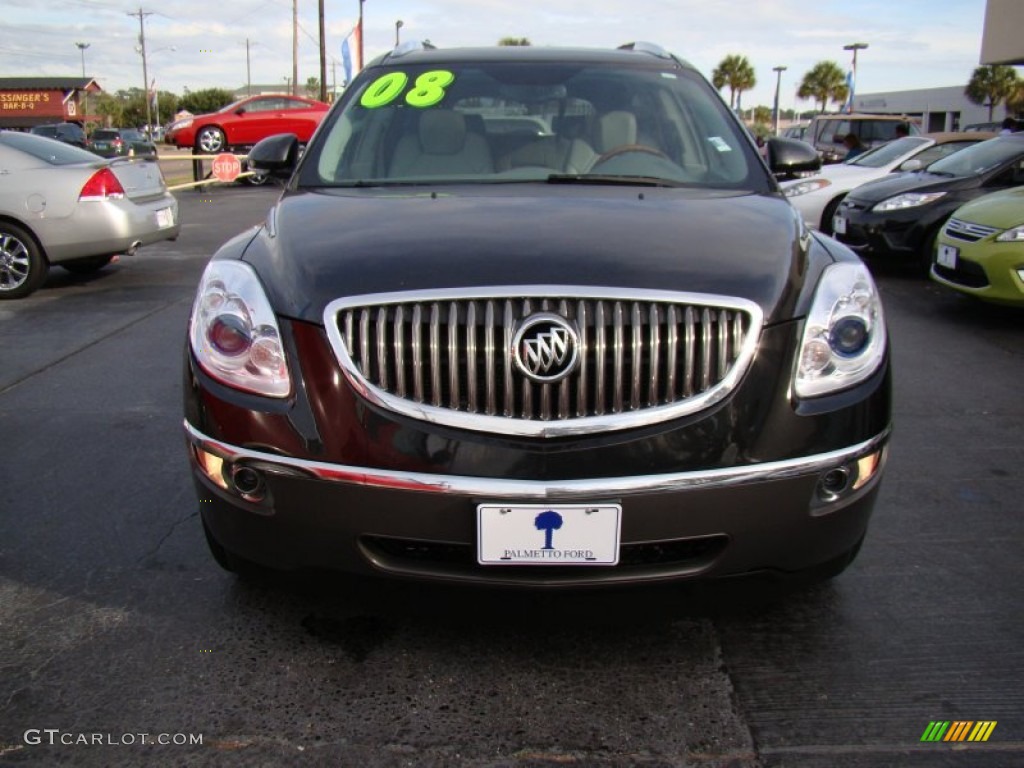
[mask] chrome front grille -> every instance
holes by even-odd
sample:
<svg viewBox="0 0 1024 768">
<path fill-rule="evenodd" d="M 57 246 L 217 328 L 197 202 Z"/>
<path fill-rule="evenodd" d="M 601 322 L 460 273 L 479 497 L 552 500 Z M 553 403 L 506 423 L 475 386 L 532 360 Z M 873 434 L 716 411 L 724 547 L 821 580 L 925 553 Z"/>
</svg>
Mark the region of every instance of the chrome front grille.
<svg viewBox="0 0 1024 768">
<path fill-rule="evenodd" d="M 945 226 L 945 232 L 948 236 L 969 242 L 976 242 L 992 235 L 1000 231 L 998 228 L 982 225 L 970 223 L 959 219 L 950 219 Z"/>
<path fill-rule="evenodd" d="M 652 291 L 639 293 L 587 288 L 522 288 L 475 291 L 442 291 L 366 296 L 332 302 L 325 313 L 325 324 L 335 352 L 349 380 L 370 401 L 415 418 L 471 429 L 528 435 L 576 434 L 638 425 L 693 412 L 721 399 L 735 384 L 752 357 L 763 315 L 755 303 L 731 298 Z M 580 360 L 572 372 L 554 384 L 533 382 L 515 363 L 512 340 L 524 319 L 541 312 L 555 314 L 571 323 L 578 335 Z"/>
</svg>

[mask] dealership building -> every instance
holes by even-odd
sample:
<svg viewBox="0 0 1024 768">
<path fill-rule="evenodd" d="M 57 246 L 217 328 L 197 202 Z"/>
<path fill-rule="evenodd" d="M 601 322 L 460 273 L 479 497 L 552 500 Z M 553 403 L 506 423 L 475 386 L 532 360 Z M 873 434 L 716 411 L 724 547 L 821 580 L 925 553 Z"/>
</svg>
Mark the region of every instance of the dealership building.
<svg viewBox="0 0 1024 768">
<path fill-rule="evenodd" d="M 1005 107 L 997 107 L 990 119 L 987 106 L 971 103 L 964 94 L 966 82 L 962 85 L 908 91 L 855 94 L 853 111 L 867 113 L 905 115 L 916 120 L 924 132 L 950 131 L 960 130 L 972 124 L 999 121 L 1005 116 Z M 1020 0 L 987 0 L 980 57 L 980 65 L 1002 64 L 1015 65 L 1024 64 L 1024 37 L 1019 32 L 1024 29 L 1024 3 Z"/>
<path fill-rule="evenodd" d="M 13 129 L 27 129 L 37 125 L 66 121 L 84 123 L 86 119 L 85 108 L 88 94 L 100 93 L 102 89 L 93 79 L 78 77 L 0 77 L 0 128 Z"/>
</svg>

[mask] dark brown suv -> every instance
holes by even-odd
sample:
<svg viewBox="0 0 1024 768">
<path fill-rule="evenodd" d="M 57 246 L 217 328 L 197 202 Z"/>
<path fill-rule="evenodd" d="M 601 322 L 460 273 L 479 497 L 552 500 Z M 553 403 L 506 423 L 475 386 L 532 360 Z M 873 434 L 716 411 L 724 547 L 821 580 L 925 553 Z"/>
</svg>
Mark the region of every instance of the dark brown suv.
<svg viewBox="0 0 1024 768">
<path fill-rule="evenodd" d="M 409 44 L 375 60 L 351 83 L 302 154 L 294 134 L 265 138 L 248 156 L 256 169 L 288 180 L 263 225 L 226 243 L 208 264 L 193 306 L 185 369 L 185 428 L 199 508 L 211 551 L 221 565 L 326 568 L 396 577 L 524 587 L 627 584 L 757 573 L 832 575 L 851 562 L 865 534 L 882 473 L 890 427 L 890 376 L 887 334 L 878 292 L 866 267 L 845 246 L 807 231 L 772 175 L 817 168 L 817 154 L 802 141 L 769 139 L 766 164 L 748 132 L 697 69 L 653 45 L 632 44 L 616 50 L 494 47 L 445 51 Z"/>
</svg>

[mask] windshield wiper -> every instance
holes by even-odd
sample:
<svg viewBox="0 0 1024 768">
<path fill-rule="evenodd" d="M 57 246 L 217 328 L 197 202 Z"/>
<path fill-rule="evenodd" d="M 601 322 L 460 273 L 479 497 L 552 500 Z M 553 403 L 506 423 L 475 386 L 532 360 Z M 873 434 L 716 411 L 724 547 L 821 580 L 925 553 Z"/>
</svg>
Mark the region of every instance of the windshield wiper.
<svg viewBox="0 0 1024 768">
<path fill-rule="evenodd" d="M 688 186 L 685 183 L 659 177 L 591 174 L 551 174 L 547 176 L 546 181 L 551 184 L 580 184 L 666 187 L 670 188 Z"/>
</svg>

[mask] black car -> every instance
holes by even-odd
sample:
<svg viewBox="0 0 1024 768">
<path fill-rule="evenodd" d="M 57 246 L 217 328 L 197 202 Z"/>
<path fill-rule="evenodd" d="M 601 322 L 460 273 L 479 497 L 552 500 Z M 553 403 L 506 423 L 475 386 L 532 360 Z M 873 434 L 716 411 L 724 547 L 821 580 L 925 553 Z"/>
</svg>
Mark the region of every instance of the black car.
<svg viewBox="0 0 1024 768">
<path fill-rule="evenodd" d="M 85 133 L 82 127 L 76 123 L 66 122 L 52 124 L 38 125 L 31 128 L 30 133 L 58 140 L 85 149 L 88 144 Z"/>
<path fill-rule="evenodd" d="M 224 244 L 206 268 L 193 306 L 185 364 L 185 429 L 203 524 L 213 556 L 228 569 L 315 567 L 410 578 L 518 586 L 611 585 L 756 573 L 821 578 L 841 571 L 859 550 L 879 487 L 890 428 L 890 370 L 886 328 L 879 296 L 866 267 L 847 248 L 807 230 L 769 172 L 805 172 L 819 165 L 813 149 L 799 141 L 769 139 L 766 165 L 744 127 L 695 68 L 649 43 L 608 50 L 501 47 L 444 51 L 410 43 L 374 61 L 352 82 L 302 154 L 292 134 L 267 138 L 250 152 L 253 167 L 291 180 L 262 225 Z"/>
<path fill-rule="evenodd" d="M 853 190 L 840 205 L 833 221 L 834 235 L 853 250 L 865 256 L 893 257 L 914 260 L 925 270 L 930 269 L 936 239 L 944 223 L 957 208 L 974 198 L 996 191 L 1024 184 L 1024 135 L 1007 135 L 988 140 L 962 150 L 931 164 L 927 169 L 870 182 Z"/>
</svg>

